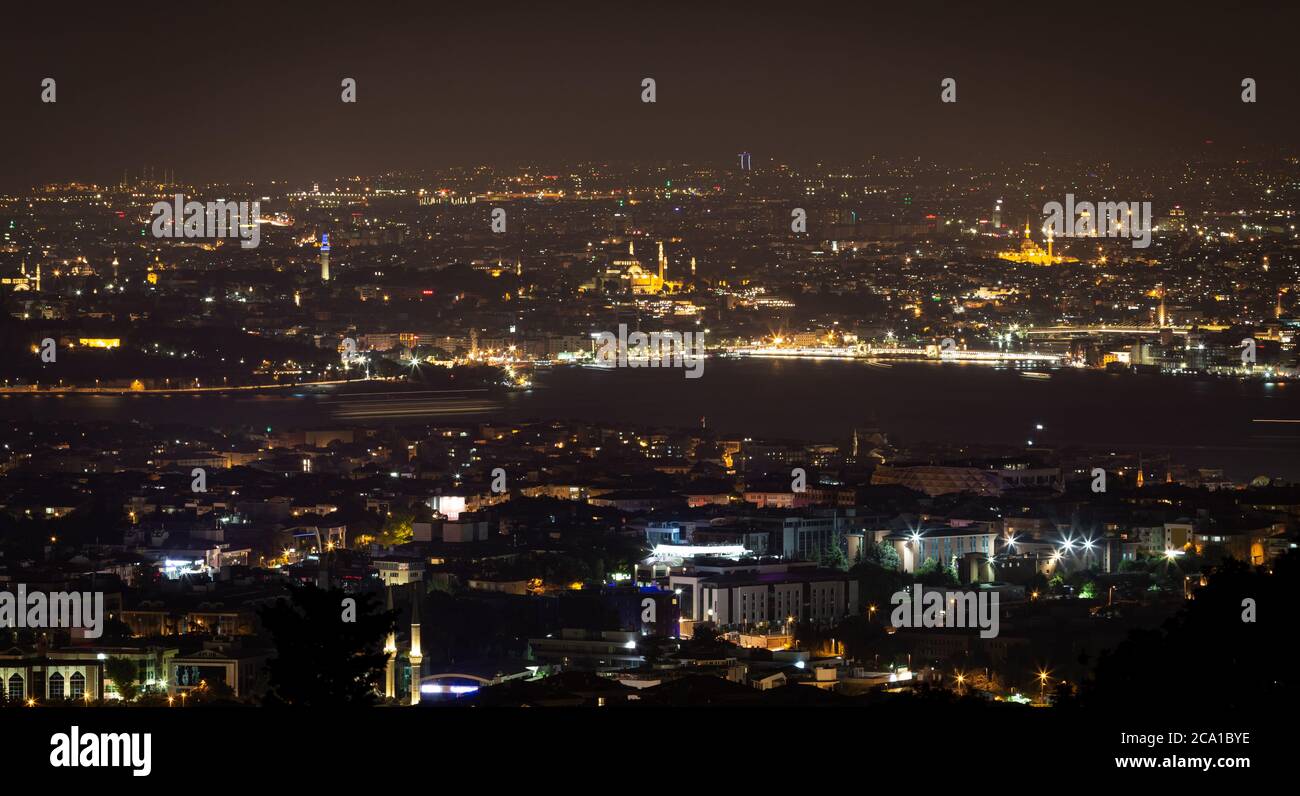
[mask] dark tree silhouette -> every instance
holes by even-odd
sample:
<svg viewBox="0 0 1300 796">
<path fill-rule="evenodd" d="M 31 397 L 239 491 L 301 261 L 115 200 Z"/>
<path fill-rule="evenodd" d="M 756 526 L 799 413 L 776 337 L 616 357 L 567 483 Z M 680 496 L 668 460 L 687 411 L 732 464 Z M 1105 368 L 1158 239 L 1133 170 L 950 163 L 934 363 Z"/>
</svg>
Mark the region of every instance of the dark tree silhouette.
<svg viewBox="0 0 1300 796">
<path fill-rule="evenodd" d="M 1286 650 L 1300 628 L 1293 605 L 1300 568 L 1300 553 L 1293 549 L 1276 561 L 1272 574 L 1229 559 L 1208 575 L 1207 585 L 1160 629 L 1135 631 L 1114 650 L 1100 655 L 1093 678 L 1084 684 L 1078 703 L 1083 707 L 1109 708 L 1138 705 L 1148 708 L 1189 709 L 1216 712 L 1268 705 L 1278 709 L 1294 702 L 1297 669 Z M 1255 621 L 1246 621 L 1246 600 L 1254 601 Z"/>
<path fill-rule="evenodd" d="M 265 703 L 312 707 L 374 704 L 378 699 L 377 690 L 382 680 L 386 658 L 383 649 L 385 637 L 394 624 L 395 614 L 379 610 L 378 600 L 368 593 L 349 595 L 339 590 L 322 590 L 314 586 L 293 586 L 288 600 L 277 601 L 261 610 L 262 622 L 272 637 L 277 652 L 267 665 L 269 677 Z M 356 598 L 356 621 L 344 621 L 344 599 Z"/>
</svg>

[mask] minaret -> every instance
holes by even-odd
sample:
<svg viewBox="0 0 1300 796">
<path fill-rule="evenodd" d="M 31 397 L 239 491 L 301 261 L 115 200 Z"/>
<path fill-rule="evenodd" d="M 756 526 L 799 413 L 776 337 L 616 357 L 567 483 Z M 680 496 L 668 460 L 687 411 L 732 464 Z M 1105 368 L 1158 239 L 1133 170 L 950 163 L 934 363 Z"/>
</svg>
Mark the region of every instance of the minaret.
<svg viewBox="0 0 1300 796">
<path fill-rule="evenodd" d="M 1048 227 L 1046 230 L 1047 256 L 1048 265 L 1053 263 L 1053 237 L 1052 228 Z"/>
<path fill-rule="evenodd" d="M 410 705 L 418 705 L 420 701 L 420 686 L 422 657 L 420 634 L 420 617 L 419 612 L 420 596 L 418 588 L 420 584 L 417 582 L 413 591 L 411 615 L 411 638 L 409 655 L 411 667 L 411 690 Z"/>
<path fill-rule="evenodd" d="M 628 250 L 629 258 L 635 258 L 634 244 L 634 240 L 629 240 L 629 245 Z"/>
<path fill-rule="evenodd" d="M 396 646 L 395 623 L 386 637 L 384 651 L 386 656 L 385 679 L 385 687 L 384 696 L 389 699 L 394 699 L 396 695 Z M 385 610 L 391 614 L 394 606 L 393 601 L 392 587 L 386 587 Z"/>
<path fill-rule="evenodd" d="M 1161 285 L 1160 290 L 1160 301 L 1158 307 L 1158 327 L 1163 329 L 1166 325 L 1165 289 Z"/>
<path fill-rule="evenodd" d="M 692 256 L 690 262 L 691 274 L 693 278 L 696 273 L 696 260 L 694 256 Z"/>
<path fill-rule="evenodd" d="M 39 261 L 36 266 L 35 277 L 35 292 L 41 292 L 41 266 Z"/>
<path fill-rule="evenodd" d="M 658 250 L 659 282 L 661 291 L 666 290 L 665 278 L 667 262 L 662 241 L 658 242 Z"/>
</svg>

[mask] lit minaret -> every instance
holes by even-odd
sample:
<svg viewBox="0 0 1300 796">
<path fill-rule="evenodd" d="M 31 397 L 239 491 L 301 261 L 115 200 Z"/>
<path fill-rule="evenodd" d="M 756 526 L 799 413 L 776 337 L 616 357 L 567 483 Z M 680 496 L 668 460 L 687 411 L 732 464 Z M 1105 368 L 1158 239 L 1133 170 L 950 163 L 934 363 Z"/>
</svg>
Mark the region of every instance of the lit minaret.
<svg viewBox="0 0 1300 796">
<path fill-rule="evenodd" d="M 395 630 L 395 625 L 390 629 L 385 642 L 384 651 L 386 656 L 385 679 L 385 689 L 384 694 L 386 698 L 393 699 L 396 695 L 396 651 L 397 653 Z M 393 612 L 393 601 L 392 588 L 387 586 L 385 607 L 388 612 Z"/>
<path fill-rule="evenodd" d="M 1158 307 L 1158 316 L 1157 320 L 1159 328 L 1164 328 L 1166 325 L 1166 319 L 1165 290 L 1162 284 L 1160 287 L 1160 301 Z"/>
<path fill-rule="evenodd" d="M 330 281 L 329 260 L 330 247 L 328 233 L 323 233 L 321 237 L 320 256 L 320 273 L 321 281 L 326 282 Z"/>
<path fill-rule="evenodd" d="M 658 246 L 659 280 L 661 289 L 666 289 L 665 280 L 667 261 L 664 251 L 663 241 L 659 241 Z"/>
<path fill-rule="evenodd" d="M 696 260 L 694 256 L 692 256 L 690 261 L 691 275 L 695 277 L 696 271 Z"/>
<path fill-rule="evenodd" d="M 418 581 L 412 600 L 410 661 L 411 665 L 411 705 L 418 705 L 420 700 L 420 686 L 422 655 L 421 646 L 419 605 L 421 596 L 418 592 Z"/>
<path fill-rule="evenodd" d="M 41 266 L 39 261 L 36 266 L 35 275 L 35 292 L 41 292 Z"/>
</svg>

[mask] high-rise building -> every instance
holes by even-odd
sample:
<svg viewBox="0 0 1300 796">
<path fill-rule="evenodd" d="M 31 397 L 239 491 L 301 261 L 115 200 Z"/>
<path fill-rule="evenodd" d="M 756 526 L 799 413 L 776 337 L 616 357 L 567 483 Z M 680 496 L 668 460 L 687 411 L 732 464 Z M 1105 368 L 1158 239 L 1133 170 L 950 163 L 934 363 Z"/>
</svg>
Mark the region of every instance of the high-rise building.
<svg viewBox="0 0 1300 796">
<path fill-rule="evenodd" d="M 330 250 L 329 237 L 328 233 L 323 233 L 321 237 L 320 254 L 320 275 L 321 281 L 326 282 L 330 281 L 329 260 Z"/>
</svg>

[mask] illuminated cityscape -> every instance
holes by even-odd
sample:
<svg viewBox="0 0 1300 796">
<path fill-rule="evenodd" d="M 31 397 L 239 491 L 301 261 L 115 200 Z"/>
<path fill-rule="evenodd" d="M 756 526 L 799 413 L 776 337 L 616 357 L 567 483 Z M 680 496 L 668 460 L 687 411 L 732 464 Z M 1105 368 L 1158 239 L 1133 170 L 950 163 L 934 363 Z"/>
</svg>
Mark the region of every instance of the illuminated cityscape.
<svg viewBox="0 0 1300 796">
<path fill-rule="evenodd" d="M 1185 56 L 1183 40 L 1208 34 L 1182 15 L 1149 43 L 1063 32 L 1070 47 L 1141 51 L 1202 82 L 1186 90 L 1141 77 L 1145 107 L 1105 75 L 1071 103 L 1043 97 L 1070 120 L 1016 117 L 1030 73 L 1063 68 L 1043 42 L 1006 48 L 1015 14 L 987 10 L 928 41 L 911 13 L 879 7 L 832 20 L 698 10 L 660 21 L 513 7 L 496 29 L 483 11 L 450 9 L 426 42 L 405 26 L 436 17 L 360 13 L 348 31 L 277 8 L 231 47 L 230 63 L 258 63 L 257 75 L 201 74 L 176 102 L 120 96 L 128 78 L 85 74 L 110 53 L 121 76 L 166 53 L 216 65 L 225 51 L 199 37 L 161 44 L 146 30 L 98 39 L 121 26 L 101 9 L 56 36 L 66 49 L 0 86 L 20 112 L 0 140 L 12 164 L 0 189 L 0 707 L 55 727 L 32 748 L 60 774 L 60 743 L 79 744 L 67 717 L 126 717 L 168 758 L 202 715 L 262 734 L 323 709 L 365 707 L 409 730 L 492 734 L 509 708 L 554 707 L 589 732 L 599 709 L 638 710 L 640 731 L 673 734 L 668 753 L 721 758 L 652 708 L 795 708 L 848 718 L 855 744 L 887 750 L 903 727 L 982 727 L 1038 762 L 1065 725 L 1095 771 L 1114 770 L 1127 755 L 1215 754 L 1206 768 L 1265 767 L 1255 710 L 1291 705 L 1296 682 L 1279 650 L 1296 626 L 1289 605 L 1300 551 L 1300 182 L 1294 57 L 1240 42 L 1224 45 L 1262 60 L 1239 75 Z M 868 21 L 891 35 L 859 68 L 851 36 Z M 857 85 L 887 65 L 918 72 L 874 89 Z M 1261 35 L 1280 43 L 1296 14 L 1277 10 Z M 178 34 L 220 27 L 205 16 L 163 25 Z M 1127 151 L 1102 135 L 1132 125 L 1140 141 Z M 98 142 L 81 136 L 110 115 L 123 123 Z M 1171 731 L 1219 732 L 1199 751 Z M 747 727 L 723 710 L 709 725 L 722 734 Z M 216 724 L 194 730 L 197 749 L 213 749 Z"/>
</svg>

